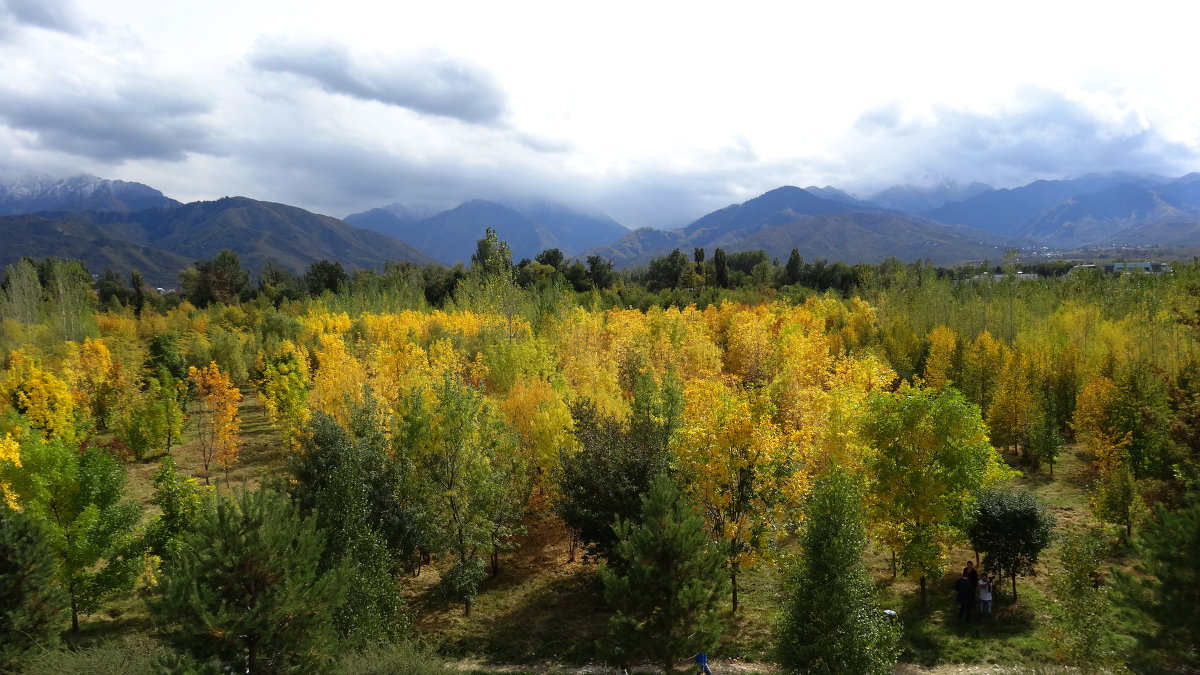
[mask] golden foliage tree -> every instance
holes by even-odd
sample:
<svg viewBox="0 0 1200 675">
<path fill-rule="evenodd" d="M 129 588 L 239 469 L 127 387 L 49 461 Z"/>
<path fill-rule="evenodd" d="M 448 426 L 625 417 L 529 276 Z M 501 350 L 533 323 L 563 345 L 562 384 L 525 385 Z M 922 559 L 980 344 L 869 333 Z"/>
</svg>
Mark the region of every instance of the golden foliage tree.
<svg viewBox="0 0 1200 675">
<path fill-rule="evenodd" d="M 238 406 L 242 399 L 241 393 L 214 362 L 204 368 L 189 367 L 189 379 L 193 386 L 192 394 L 195 405 L 193 416 L 197 421 L 206 484 L 210 483 L 209 468 L 214 462 L 224 470 L 227 480 L 229 468 L 238 460 L 238 436 L 240 432 L 240 419 L 238 415 Z"/>
</svg>

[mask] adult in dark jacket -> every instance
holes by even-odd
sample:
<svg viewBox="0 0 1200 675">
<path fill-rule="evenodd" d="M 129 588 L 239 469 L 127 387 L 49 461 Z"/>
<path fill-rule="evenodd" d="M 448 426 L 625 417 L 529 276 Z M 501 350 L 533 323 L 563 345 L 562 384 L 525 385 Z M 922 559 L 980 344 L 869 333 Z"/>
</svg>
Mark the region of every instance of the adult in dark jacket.
<svg viewBox="0 0 1200 675">
<path fill-rule="evenodd" d="M 960 606 L 959 619 L 965 621 L 969 622 L 975 599 L 975 588 L 972 584 L 965 569 L 962 577 L 955 584 L 955 589 L 958 602 Z"/>
</svg>

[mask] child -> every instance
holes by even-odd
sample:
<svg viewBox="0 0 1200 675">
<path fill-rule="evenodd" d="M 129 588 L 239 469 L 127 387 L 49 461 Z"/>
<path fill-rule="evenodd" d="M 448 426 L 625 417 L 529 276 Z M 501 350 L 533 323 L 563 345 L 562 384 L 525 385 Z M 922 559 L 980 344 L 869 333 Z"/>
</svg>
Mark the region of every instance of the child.
<svg viewBox="0 0 1200 675">
<path fill-rule="evenodd" d="M 712 675 L 712 673 L 708 666 L 708 658 L 707 653 L 702 652 L 695 655 L 694 661 L 704 675 Z"/>
<path fill-rule="evenodd" d="M 990 616 L 992 609 L 992 597 L 993 583 L 989 574 L 983 574 L 979 581 L 978 585 L 981 616 Z"/>
</svg>

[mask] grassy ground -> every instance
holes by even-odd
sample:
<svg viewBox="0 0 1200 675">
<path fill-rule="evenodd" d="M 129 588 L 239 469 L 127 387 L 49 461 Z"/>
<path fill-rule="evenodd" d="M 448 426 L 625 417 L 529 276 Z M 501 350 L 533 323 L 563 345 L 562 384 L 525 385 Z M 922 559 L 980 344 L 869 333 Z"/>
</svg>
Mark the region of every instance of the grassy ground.
<svg viewBox="0 0 1200 675">
<path fill-rule="evenodd" d="M 438 579 L 438 560 L 403 583 L 418 635 L 444 654 L 484 671 L 584 672 L 584 665 L 604 660 L 600 644 L 606 633 L 608 617 L 594 565 L 580 561 L 568 562 L 568 535 L 558 520 L 530 518 L 516 551 L 502 554 L 500 574 L 485 582 L 469 617 L 460 605 L 438 600 L 431 591 Z M 996 664 L 1019 669 L 1053 661 L 1054 649 L 1045 632 L 1050 610 L 1046 564 L 1057 559 L 1055 544 L 1044 555 L 1036 575 L 1018 580 L 1018 599 L 1012 599 L 1009 582 L 1005 581 L 992 618 L 960 625 L 952 589 L 956 571 L 975 554 L 965 549 L 955 551 L 946 576 L 928 581 L 928 604 L 922 608 L 914 580 L 891 576 L 889 553 L 872 547 L 866 562 L 877 580 L 883 606 L 897 610 L 903 623 L 902 661 L 918 669 L 947 664 Z M 773 629 L 781 601 L 778 567 L 767 564 L 750 569 L 740 578 L 742 604 L 716 655 L 726 661 L 727 671 L 755 672 L 770 666 L 734 665 L 738 662 L 767 663 L 772 659 Z M 219 468 L 211 467 L 211 478 L 221 491 L 254 485 L 282 471 L 285 453 L 268 424 L 261 401 L 248 394 L 242 404 L 242 448 L 238 463 L 229 470 L 228 480 Z M 1076 528 L 1092 522 L 1085 495 L 1091 480 L 1089 457 L 1065 451 L 1052 480 L 1046 470 L 1025 472 L 1008 486 L 1032 490 L 1057 516 L 1060 528 Z M 100 612 L 81 618 L 81 633 L 70 642 L 83 646 L 109 639 L 147 636 L 153 631 L 140 596 L 130 596 L 108 604 Z M 149 504 L 158 457 L 129 464 L 129 494 L 153 511 Z M 171 452 L 181 474 L 203 477 L 204 472 L 196 439 L 187 438 Z"/>
</svg>

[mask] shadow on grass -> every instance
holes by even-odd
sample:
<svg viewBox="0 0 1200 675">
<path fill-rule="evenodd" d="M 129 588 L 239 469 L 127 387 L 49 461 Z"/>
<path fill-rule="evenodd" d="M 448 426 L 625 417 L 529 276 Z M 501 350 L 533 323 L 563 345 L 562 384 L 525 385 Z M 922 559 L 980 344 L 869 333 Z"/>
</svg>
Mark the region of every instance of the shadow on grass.
<svg viewBox="0 0 1200 675">
<path fill-rule="evenodd" d="M 602 597 L 599 579 L 590 570 L 578 569 L 575 573 L 556 577 L 534 586 L 510 593 L 506 605 L 483 621 L 473 624 L 469 633 L 457 636 L 442 647 L 444 652 L 460 656 L 470 654 L 486 654 L 489 664 L 525 664 L 549 660 L 580 664 L 600 658 L 596 642 L 606 637 L 608 611 Z"/>
<path fill-rule="evenodd" d="M 900 661 L 928 666 L 959 663 L 1027 664 L 1048 661 L 1051 657 L 1049 646 L 1041 636 L 1039 610 L 1047 602 L 1040 592 L 1030 587 L 1022 587 L 1020 599 L 1014 602 L 1010 596 L 1001 596 L 995 602 L 993 615 L 989 617 L 980 616 L 976 607 L 969 622 L 958 619 L 958 604 L 949 590 L 953 582 L 952 575 L 948 575 L 929 588 L 928 606 L 922 607 L 918 594 L 893 595 L 891 601 L 900 617 L 903 626 Z"/>
</svg>

